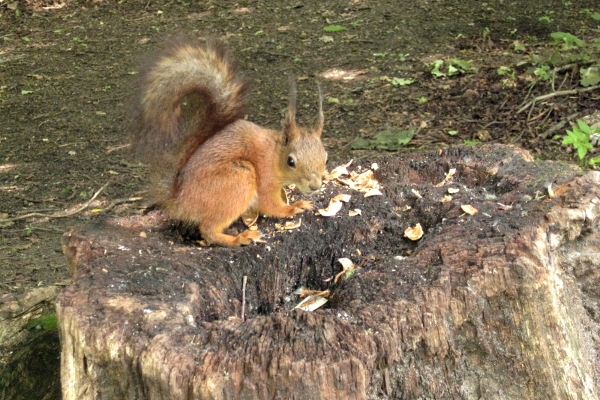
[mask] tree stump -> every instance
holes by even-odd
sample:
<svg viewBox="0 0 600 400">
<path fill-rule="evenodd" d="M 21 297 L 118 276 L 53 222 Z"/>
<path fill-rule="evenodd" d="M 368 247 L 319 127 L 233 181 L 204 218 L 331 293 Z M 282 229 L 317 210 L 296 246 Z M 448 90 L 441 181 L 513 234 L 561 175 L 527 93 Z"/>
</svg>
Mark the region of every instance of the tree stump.
<svg viewBox="0 0 600 400">
<path fill-rule="evenodd" d="M 362 194 L 331 183 L 313 200 L 320 209 L 337 193 L 350 193 L 352 198 L 339 215 L 330 218 L 303 213 L 301 228 L 274 233 L 276 220 L 258 220 L 268 243 L 233 249 L 197 247 L 181 241 L 159 214 L 111 220 L 101 224 L 74 229 L 64 235 L 64 249 L 73 272 L 73 284 L 59 296 L 57 307 L 62 348 L 62 387 L 64 399 L 570 399 L 597 399 L 599 390 L 598 353 L 600 306 L 600 174 L 553 162 L 534 162 L 528 153 L 508 146 L 489 145 L 378 159 L 375 175 L 382 185 L 383 196 L 364 198 Z M 295 309 L 297 287 L 332 291 L 327 305 L 313 312 Z M 331 278 L 343 269 L 336 259 L 347 256 L 360 268 L 351 276 L 334 282 Z M 420 222 L 425 234 L 418 242 L 403 237 L 405 229 Z M 243 276 L 247 276 L 244 322 L 241 317 Z M 472 205 L 479 212 L 466 215 L 462 205 Z M 371 162 L 361 161 L 348 168 L 369 168 Z M 441 201 L 451 188 L 459 189 L 450 200 Z M 360 208 L 362 215 L 348 217 L 348 209 Z M 442 184 L 450 169 L 457 169 L 453 178 Z"/>
</svg>

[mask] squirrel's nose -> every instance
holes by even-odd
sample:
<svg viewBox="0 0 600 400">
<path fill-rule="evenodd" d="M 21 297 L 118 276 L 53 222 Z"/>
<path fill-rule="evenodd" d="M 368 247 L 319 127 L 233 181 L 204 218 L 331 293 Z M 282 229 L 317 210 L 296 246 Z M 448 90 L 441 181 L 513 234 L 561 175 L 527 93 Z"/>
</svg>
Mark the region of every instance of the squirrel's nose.
<svg viewBox="0 0 600 400">
<path fill-rule="evenodd" d="M 321 188 L 322 183 L 320 179 L 316 180 L 312 180 L 309 184 L 308 186 L 311 191 L 315 191 Z"/>
</svg>

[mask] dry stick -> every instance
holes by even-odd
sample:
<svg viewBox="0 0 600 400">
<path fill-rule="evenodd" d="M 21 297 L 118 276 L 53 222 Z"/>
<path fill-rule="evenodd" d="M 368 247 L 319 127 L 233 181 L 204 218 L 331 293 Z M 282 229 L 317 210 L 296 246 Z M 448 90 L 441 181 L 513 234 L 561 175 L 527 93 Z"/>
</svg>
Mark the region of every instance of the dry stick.
<svg viewBox="0 0 600 400">
<path fill-rule="evenodd" d="M 110 180 L 96 192 L 90 200 L 80 207 L 74 210 L 66 212 L 61 212 L 47 215 L 38 213 L 31 213 L 17 217 L 5 219 L 0 219 L 0 223 L 2 223 L 24 219 L 32 217 L 60 218 L 71 216 L 76 214 L 82 211 L 88 207 L 96 198 L 110 183 Z"/>
<path fill-rule="evenodd" d="M 243 289 L 242 298 L 242 302 L 241 317 L 242 321 L 245 321 L 245 311 L 246 291 L 247 277 L 245 274 L 243 277 L 243 284 L 242 291 Z"/>
<path fill-rule="evenodd" d="M 103 214 L 111 210 L 118 205 L 122 204 L 127 203 L 135 202 L 143 200 L 143 197 L 132 197 L 128 198 L 114 199 L 107 207 L 102 210 Z"/>
<path fill-rule="evenodd" d="M 597 86 L 592 86 L 585 88 L 569 90 L 561 91 L 554 92 L 543 95 L 536 97 L 521 108 L 517 111 L 517 115 L 522 112 L 531 106 L 535 105 L 536 102 L 559 96 L 570 95 L 581 93 L 598 89 L 600 89 L 600 85 L 595 85 Z"/>
<path fill-rule="evenodd" d="M 540 137 L 544 139 L 547 138 L 555 132 L 561 129 L 570 121 L 576 118 L 581 114 L 580 112 L 576 112 L 576 113 L 570 115 L 566 117 L 566 118 L 555 124 L 547 130 L 540 135 Z"/>
</svg>

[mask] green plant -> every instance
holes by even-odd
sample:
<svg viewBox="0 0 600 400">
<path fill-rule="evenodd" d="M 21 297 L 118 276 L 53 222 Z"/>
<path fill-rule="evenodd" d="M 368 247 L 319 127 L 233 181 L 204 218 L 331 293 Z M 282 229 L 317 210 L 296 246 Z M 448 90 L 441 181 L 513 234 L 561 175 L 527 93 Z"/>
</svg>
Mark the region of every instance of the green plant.
<svg viewBox="0 0 600 400">
<path fill-rule="evenodd" d="M 574 149 L 576 149 L 581 166 L 583 167 L 587 164 L 592 166 L 596 164 L 600 163 L 600 156 L 592 158 L 586 162 L 586 157 L 589 150 L 593 148 L 592 139 L 592 135 L 596 135 L 600 134 L 600 129 L 597 128 L 593 129 L 586 123 L 578 118 L 576 126 L 575 124 L 572 130 L 566 130 L 567 135 L 563 137 L 562 145 L 572 145 Z"/>
<path fill-rule="evenodd" d="M 531 59 L 532 67 L 528 69 L 527 74 L 535 74 L 535 78 L 529 89 L 534 87 L 540 81 L 552 82 L 553 88 L 558 69 L 568 69 L 579 67 L 580 79 L 579 83 L 583 86 L 591 86 L 600 83 L 600 38 L 594 38 L 589 46 L 582 39 L 568 32 L 554 32 L 549 35 L 553 41 L 552 53 L 532 54 Z"/>
<path fill-rule="evenodd" d="M 582 48 L 586 46 L 584 41 L 573 35 L 569 33 L 565 32 L 554 32 L 549 35 L 554 39 L 555 43 L 562 43 L 564 50 L 570 50 L 577 47 Z"/>
<path fill-rule="evenodd" d="M 413 127 L 403 131 L 391 130 L 386 130 L 378 132 L 373 139 L 367 140 L 369 139 L 359 138 L 355 140 L 350 144 L 350 148 L 354 150 L 363 149 L 372 149 L 381 150 L 396 151 L 402 148 L 408 144 L 416 132 L 416 128 Z"/>
<path fill-rule="evenodd" d="M 392 84 L 394 86 L 403 86 L 412 84 L 414 81 L 414 79 L 406 78 L 399 78 L 395 77 L 393 78 L 387 78 L 386 80 Z"/>
<path fill-rule="evenodd" d="M 345 31 L 348 29 L 343 26 L 339 25 L 330 25 L 326 27 L 325 26 L 324 31 L 329 32 L 336 32 Z"/>
<path fill-rule="evenodd" d="M 512 68 L 504 66 L 501 66 L 497 71 L 498 75 L 507 77 L 503 80 L 503 85 L 506 86 L 513 86 L 515 85 L 516 79 L 515 70 Z"/>
<path fill-rule="evenodd" d="M 455 75 L 459 74 L 463 74 L 472 73 L 476 72 L 476 68 L 471 65 L 471 61 L 468 61 L 457 58 L 453 58 L 446 62 L 440 59 L 436 60 L 431 64 L 430 69 L 431 74 L 436 77 L 442 77 Z"/>
</svg>

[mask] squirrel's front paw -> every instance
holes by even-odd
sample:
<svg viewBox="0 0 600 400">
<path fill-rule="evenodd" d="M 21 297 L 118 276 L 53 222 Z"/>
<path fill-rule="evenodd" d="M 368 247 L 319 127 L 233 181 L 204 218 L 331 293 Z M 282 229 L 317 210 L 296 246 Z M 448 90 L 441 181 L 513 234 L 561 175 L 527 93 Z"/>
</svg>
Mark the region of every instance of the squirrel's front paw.
<svg viewBox="0 0 600 400">
<path fill-rule="evenodd" d="M 300 200 L 292 204 L 292 207 L 294 207 L 294 214 L 297 214 L 302 212 L 305 210 L 312 210 L 313 208 L 313 204 L 309 201 L 304 200 Z"/>
<path fill-rule="evenodd" d="M 257 231 L 246 230 L 238 235 L 236 239 L 239 245 L 247 245 L 251 243 L 251 242 L 258 241 L 261 237 L 261 232 Z"/>
</svg>

